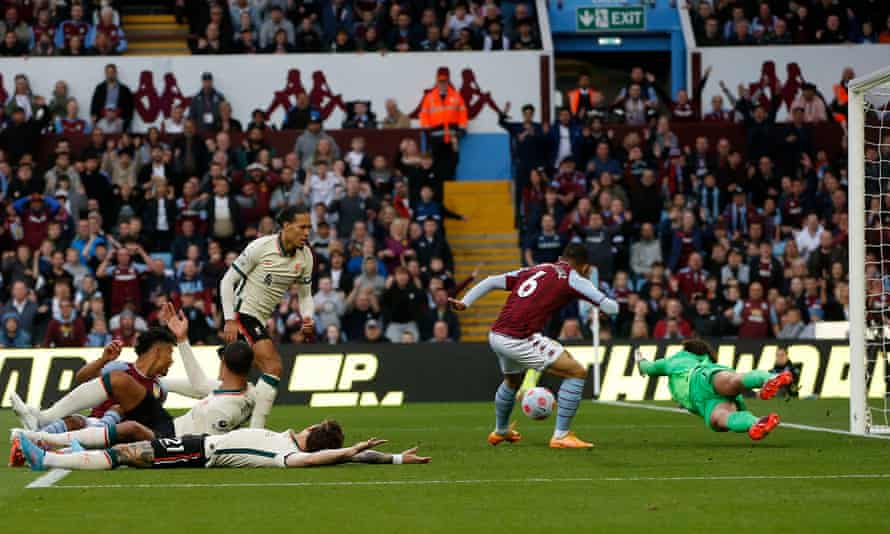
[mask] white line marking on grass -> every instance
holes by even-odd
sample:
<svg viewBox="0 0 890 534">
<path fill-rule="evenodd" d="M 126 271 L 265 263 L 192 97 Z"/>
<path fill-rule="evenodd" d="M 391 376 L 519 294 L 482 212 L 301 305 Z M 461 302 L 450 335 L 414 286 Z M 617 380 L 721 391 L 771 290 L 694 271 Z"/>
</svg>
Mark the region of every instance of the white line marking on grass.
<svg viewBox="0 0 890 534">
<path fill-rule="evenodd" d="M 503 479 L 414 480 L 370 481 L 286 482 L 251 483 L 182 483 L 140 484 L 111 484 L 46 486 L 55 489 L 155 489 L 167 488 L 174 489 L 211 488 L 315 487 L 403 486 L 428 485 L 476 485 L 499 484 L 549 483 L 630 482 L 725 481 L 766 480 L 847 480 L 890 479 L 890 474 L 861 473 L 857 474 L 776 475 L 671 476 L 613 477 L 543 478 Z"/>
<path fill-rule="evenodd" d="M 42 488 L 53 487 L 58 482 L 67 476 L 72 471 L 64 469 L 52 469 L 47 473 L 38 478 L 27 485 L 26 488 Z"/>
<path fill-rule="evenodd" d="M 856 434 L 845 430 L 791 423 L 781 421 L 780 426 L 799 430 L 819 432 L 849 436 L 886 440 L 890 440 L 890 436 L 873 434 Z M 594 400 L 593 402 L 598 404 L 633 408 L 692 415 L 686 410 L 679 408 L 649 405 L 622 401 L 602 401 Z"/>
</svg>

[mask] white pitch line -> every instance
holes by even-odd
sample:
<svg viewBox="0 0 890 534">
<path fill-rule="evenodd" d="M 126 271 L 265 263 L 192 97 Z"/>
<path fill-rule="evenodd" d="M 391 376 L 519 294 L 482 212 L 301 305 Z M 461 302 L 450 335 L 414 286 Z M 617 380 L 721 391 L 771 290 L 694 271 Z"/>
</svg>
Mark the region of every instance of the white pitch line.
<svg viewBox="0 0 890 534">
<path fill-rule="evenodd" d="M 890 436 L 873 434 L 857 434 L 845 430 L 792 423 L 788 423 L 781 421 L 780 426 L 799 430 L 810 431 L 873 439 L 890 440 Z M 680 408 L 668 407 L 634 403 L 622 401 L 602 401 L 594 400 L 593 402 L 599 404 L 650 410 L 683 414 L 690 415 L 688 411 Z"/>
<path fill-rule="evenodd" d="M 555 478 L 427 480 L 357 481 L 238 483 L 172 483 L 150 484 L 111 484 L 46 486 L 55 489 L 136 489 L 168 488 L 172 489 L 211 488 L 251 488 L 274 487 L 323 487 L 449 485 L 523 484 L 528 483 L 579 483 L 602 482 L 666 482 L 701 481 L 792 480 L 849 480 L 890 479 L 890 473 L 885 474 L 862 473 L 858 474 L 776 475 L 745 475 L 634 477 L 599 477 Z"/>
<path fill-rule="evenodd" d="M 67 476 L 72 471 L 64 469 L 52 469 L 47 473 L 38 478 L 27 485 L 26 488 L 44 488 L 53 487 L 58 482 Z"/>
</svg>

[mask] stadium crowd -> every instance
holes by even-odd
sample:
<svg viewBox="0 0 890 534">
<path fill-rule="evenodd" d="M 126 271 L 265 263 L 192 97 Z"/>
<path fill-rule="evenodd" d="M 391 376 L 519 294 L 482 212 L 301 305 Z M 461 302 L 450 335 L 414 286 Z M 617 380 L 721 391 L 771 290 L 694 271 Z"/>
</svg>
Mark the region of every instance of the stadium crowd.
<svg viewBox="0 0 890 534">
<path fill-rule="evenodd" d="M 192 53 L 199 54 L 328 52 L 380 52 L 539 49 L 541 45 L 533 3 L 514 2 L 450 0 L 407 3 L 391 2 L 331 0 L 322 2 L 266 0 L 232 0 L 228 3 L 193 0 L 179 0 L 180 16 L 187 19 L 190 27 Z"/>
<path fill-rule="evenodd" d="M 130 133 L 134 98 L 110 63 L 90 102 L 91 120 L 80 117 L 78 101 L 60 94 L 49 99 L 32 94 L 23 75 L 16 79 L 16 92 L 8 99 L 9 116 L 0 121 L 0 190 L 2 194 L 0 342 L 3 346 L 102 346 L 113 336 L 132 344 L 135 334 L 156 322 L 159 308 L 172 299 L 190 318 L 190 339 L 196 344 L 217 342 L 222 326 L 217 290 L 221 277 L 241 249 L 253 238 L 276 232 L 275 214 L 288 205 L 305 205 L 311 208 L 313 227 L 311 243 L 317 262 L 315 288 L 317 339 L 331 343 L 349 341 L 394 342 L 447 341 L 460 339 L 460 326 L 446 299 L 473 280 L 454 281 L 452 254 L 443 230 L 444 217 L 461 218 L 442 204 L 445 175 L 431 153 L 420 152 L 416 137 L 404 137 L 395 154 L 369 154 L 363 135 L 353 136 L 344 147 L 324 130 L 318 110 L 294 108 L 289 116 L 306 111 L 305 123 L 290 152 L 276 152 L 265 137 L 272 128 L 261 111 L 244 128 L 243 143 L 233 144 L 231 107 L 212 85 L 212 74 L 202 74 L 202 89 L 192 101 L 188 119 L 178 113 L 164 121 L 164 134 L 154 126 L 144 134 Z M 284 300 L 267 327 L 279 342 L 302 340 L 296 290 Z M 59 133 L 51 154 L 42 162 L 37 148 L 45 132 Z M 89 146 L 75 152 L 65 134 L 89 133 Z"/>
<path fill-rule="evenodd" d="M 745 146 L 734 145 L 728 137 L 697 136 L 692 143 L 682 145 L 671 127 L 692 117 L 685 92 L 675 102 L 653 90 L 651 76 L 635 67 L 608 114 L 596 113 L 603 96 L 591 88 L 586 74 L 567 96 L 568 107 L 560 109 L 553 125 L 534 123 L 534 109 L 525 105 L 521 121 L 512 122 L 503 114 L 501 125 L 511 133 L 518 181 L 525 264 L 555 261 L 568 241 L 585 242 L 602 288 L 621 304 L 621 313 L 602 321 L 603 336 L 678 340 L 692 335 L 791 338 L 812 337 L 816 322 L 846 319 L 849 301 L 847 267 L 846 148 L 836 154 L 814 147 L 813 124 L 834 118 L 821 107 L 821 114 L 807 113 L 813 95 L 806 92 L 791 106 L 789 123 L 776 123 L 778 103 L 741 87 L 730 110 L 717 101 L 705 120 L 744 125 Z M 573 303 L 550 324 L 550 334 L 565 340 L 579 339 L 589 331 L 590 309 Z M 638 110 L 638 126 L 619 138 L 611 122 L 630 118 Z M 631 101 L 638 103 L 625 114 L 613 112 Z M 835 102 L 836 112 L 843 117 L 846 103 Z"/>
<path fill-rule="evenodd" d="M 688 3 L 698 46 L 714 46 L 815 44 L 890 43 L 890 4 L 882 0 L 695 0 Z"/>
<path fill-rule="evenodd" d="M 119 55 L 127 49 L 127 42 L 119 13 L 111 2 L 105 0 L 93 2 L 78 0 L 68 2 L 20 1 L 4 2 L 3 18 L 0 22 L 3 37 L 0 46 L 0 57 L 33 56 L 100 56 Z"/>
</svg>

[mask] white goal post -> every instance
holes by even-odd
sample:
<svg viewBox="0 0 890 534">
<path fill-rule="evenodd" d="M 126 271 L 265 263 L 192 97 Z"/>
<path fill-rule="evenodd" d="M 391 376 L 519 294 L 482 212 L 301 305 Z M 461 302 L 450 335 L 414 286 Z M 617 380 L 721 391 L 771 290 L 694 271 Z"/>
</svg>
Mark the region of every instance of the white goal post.
<svg viewBox="0 0 890 534">
<path fill-rule="evenodd" d="M 890 194 L 890 91 L 890 67 L 850 81 L 848 88 L 848 181 L 849 265 L 850 431 L 857 434 L 890 432 L 890 405 L 886 390 L 887 352 L 890 347 L 890 253 L 885 259 L 884 250 L 890 252 L 890 203 L 885 207 L 885 195 Z M 880 399 L 869 399 L 870 385 L 872 393 L 879 391 Z M 878 380 L 885 383 L 883 389 L 875 387 Z M 877 199 L 877 207 L 871 203 Z"/>
</svg>

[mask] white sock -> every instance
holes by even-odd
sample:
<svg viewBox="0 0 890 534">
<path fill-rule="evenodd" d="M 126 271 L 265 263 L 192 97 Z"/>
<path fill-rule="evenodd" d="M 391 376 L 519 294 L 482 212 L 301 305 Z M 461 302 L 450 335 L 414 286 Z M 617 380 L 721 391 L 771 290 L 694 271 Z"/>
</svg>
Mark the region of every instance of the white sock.
<svg viewBox="0 0 890 534">
<path fill-rule="evenodd" d="M 93 408 L 108 399 L 108 395 L 102 383 L 101 378 L 91 380 L 82 384 L 67 394 L 49 408 L 40 412 L 39 417 L 39 424 L 42 426 L 50 422 L 67 416 L 85 409 Z"/>
<path fill-rule="evenodd" d="M 563 431 L 557 430 L 555 430 L 553 434 L 553 438 L 558 439 L 560 439 L 568 435 L 568 431 L 564 430 Z"/>
<path fill-rule="evenodd" d="M 45 443 L 54 447 L 65 447 L 70 446 L 73 440 L 76 440 L 87 449 L 103 449 L 115 444 L 113 442 L 113 432 L 110 437 L 108 427 L 91 427 L 73 431 L 55 434 L 46 432 L 26 432 L 25 435 L 31 442 L 43 441 Z"/>
<path fill-rule="evenodd" d="M 273 375 L 263 374 L 257 382 L 254 390 L 255 398 L 255 403 L 250 422 L 250 428 L 265 428 L 266 419 L 271 410 L 277 395 L 277 391 L 279 378 Z"/>
<path fill-rule="evenodd" d="M 76 470 L 108 470 L 112 469 L 116 466 L 108 452 L 104 450 L 97 450 L 93 451 L 85 451 L 74 453 L 68 453 L 62 454 L 49 452 L 45 455 L 44 464 L 47 467 L 51 467 Z"/>
</svg>

